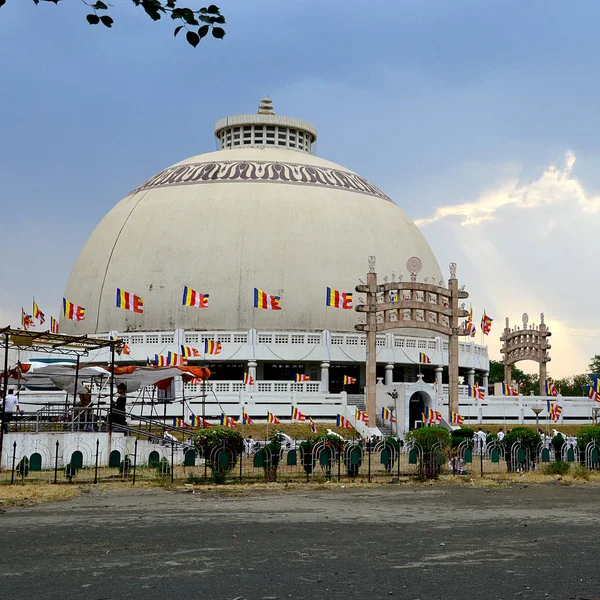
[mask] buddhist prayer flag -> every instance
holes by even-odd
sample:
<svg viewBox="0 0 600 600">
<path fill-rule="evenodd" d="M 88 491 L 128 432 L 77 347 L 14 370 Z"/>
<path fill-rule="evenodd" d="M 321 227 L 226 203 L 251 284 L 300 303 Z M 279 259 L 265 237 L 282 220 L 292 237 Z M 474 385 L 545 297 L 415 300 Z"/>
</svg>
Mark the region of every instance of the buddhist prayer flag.
<svg viewBox="0 0 600 600">
<path fill-rule="evenodd" d="M 419 355 L 419 363 L 427 364 L 431 364 L 431 360 L 428 356 L 428 355 L 422 352 L 420 352 Z"/>
<path fill-rule="evenodd" d="M 422 413 L 423 421 L 428 424 L 432 424 L 435 425 L 439 424 L 442 420 L 442 416 L 440 412 L 434 410 L 427 406 L 424 413 Z"/>
<path fill-rule="evenodd" d="M 547 409 L 550 415 L 553 422 L 558 422 L 563 410 L 562 406 L 555 402 L 547 401 Z"/>
<path fill-rule="evenodd" d="M 462 425 L 464 422 L 464 417 L 457 413 L 453 411 L 451 411 L 451 423 L 453 424 Z"/>
<path fill-rule="evenodd" d="M 304 422 L 306 419 L 306 415 L 301 412 L 296 406 L 292 406 L 292 413 L 291 418 L 299 422 Z"/>
<path fill-rule="evenodd" d="M 467 335 L 471 336 L 469 337 L 474 337 L 476 333 L 476 329 L 473 323 L 473 310 L 471 305 L 467 320 L 463 323 L 463 326 Z"/>
<path fill-rule="evenodd" d="M 302 374 L 298 374 L 298 372 L 295 376 L 295 381 L 297 382 L 301 382 L 310 381 L 310 377 L 308 375 Z"/>
<path fill-rule="evenodd" d="M 593 386 L 590 386 L 588 396 L 589 394 L 589 398 L 596 402 L 600 402 L 600 394 L 595 390 Z"/>
<path fill-rule="evenodd" d="M 205 294 L 197 292 L 186 286 L 184 286 L 182 306 L 186 306 L 202 308 L 208 308 L 209 294 Z"/>
<path fill-rule="evenodd" d="M 355 383 L 356 383 L 357 379 L 356 378 L 344 375 L 343 380 L 343 385 L 351 385 Z"/>
<path fill-rule="evenodd" d="M 59 322 L 55 318 L 51 316 L 51 333 L 59 334 Z"/>
<path fill-rule="evenodd" d="M 339 414 L 337 414 L 336 423 L 337 427 L 342 427 L 348 429 L 353 429 L 353 427 L 351 423 L 346 418 Z"/>
<path fill-rule="evenodd" d="M 63 313 L 66 318 L 72 320 L 81 321 L 85 319 L 85 308 L 76 305 L 64 298 L 63 299 Z"/>
<path fill-rule="evenodd" d="M 518 391 L 514 389 L 514 387 L 504 382 L 502 382 L 502 394 L 506 396 L 517 396 L 519 395 Z"/>
<path fill-rule="evenodd" d="M 393 416 L 393 412 L 387 408 L 383 407 L 382 410 L 381 414 L 382 418 L 384 421 L 388 421 L 392 423 L 396 422 L 396 418 Z"/>
<path fill-rule="evenodd" d="M 245 385 L 253 385 L 254 383 L 254 378 L 247 373 L 244 373 L 244 376 L 243 381 Z"/>
<path fill-rule="evenodd" d="M 554 397 L 558 396 L 558 392 L 556 388 L 552 382 L 548 380 L 546 380 L 545 387 L 546 396 L 554 396 Z"/>
<path fill-rule="evenodd" d="M 312 418 L 313 417 L 309 417 L 310 426 L 313 433 L 313 434 L 317 434 L 318 432 L 318 430 L 316 424 Z"/>
<path fill-rule="evenodd" d="M 27 330 L 34 325 L 32 316 L 25 312 L 23 308 L 22 309 L 22 315 L 21 324 L 24 330 Z"/>
<path fill-rule="evenodd" d="M 280 424 L 280 421 L 277 416 L 273 413 L 268 411 L 268 423 L 276 424 Z"/>
<path fill-rule="evenodd" d="M 220 424 L 228 428 L 238 428 L 238 425 L 236 421 L 233 417 L 229 417 L 223 413 L 221 415 Z"/>
<path fill-rule="evenodd" d="M 197 349 L 194 348 L 190 346 L 181 345 L 181 355 L 187 358 L 192 357 L 196 357 L 200 356 L 200 354 Z"/>
<path fill-rule="evenodd" d="M 352 309 L 353 293 L 341 292 L 337 290 L 327 287 L 326 300 L 326 306 L 344 309 Z"/>
<path fill-rule="evenodd" d="M 155 367 L 162 367 L 169 366 L 168 357 L 166 356 L 155 354 L 153 358 L 147 358 L 147 365 Z"/>
<path fill-rule="evenodd" d="M 132 311 L 138 313 L 143 313 L 143 300 L 138 296 L 129 292 L 116 288 L 116 307 Z"/>
<path fill-rule="evenodd" d="M 173 418 L 173 427 L 182 428 L 189 428 L 189 426 L 185 421 L 184 419 L 180 418 Z"/>
<path fill-rule="evenodd" d="M 477 383 L 473 386 L 468 385 L 468 396 L 471 398 L 482 400 L 484 399 L 484 391 L 481 387 L 480 389 Z"/>
<path fill-rule="evenodd" d="M 491 325 L 493 321 L 486 313 L 485 310 L 484 311 L 481 322 L 481 329 L 484 334 L 487 335 L 489 334 L 491 329 Z"/>
<path fill-rule="evenodd" d="M 247 425 L 247 424 L 251 424 L 254 422 L 253 421 L 245 410 L 242 410 L 242 424 Z"/>
<path fill-rule="evenodd" d="M 211 424 L 205 419 L 204 419 L 200 416 L 196 416 L 192 414 L 191 417 L 191 425 L 194 427 L 210 428 Z"/>
<path fill-rule="evenodd" d="M 204 348 L 204 354 L 217 355 L 221 353 L 222 347 L 221 343 L 213 340 L 205 339 Z"/>
<path fill-rule="evenodd" d="M 39 321 L 40 325 L 44 324 L 45 320 L 45 316 L 43 312 L 41 311 L 35 301 L 35 299 L 33 299 L 33 318 L 37 319 Z"/>
<path fill-rule="evenodd" d="M 119 353 L 121 354 L 130 355 L 131 353 L 129 345 L 125 344 L 123 344 L 122 349 Z M 119 338 L 116 336 L 112 336 L 111 334 L 110 339 L 110 340 L 115 341 L 119 341 Z"/>
<path fill-rule="evenodd" d="M 355 411 L 355 417 L 357 421 L 361 421 L 367 423 L 369 422 L 369 417 L 367 413 L 363 411 L 361 411 L 357 408 Z"/>
<path fill-rule="evenodd" d="M 272 310 L 281 310 L 280 302 L 282 297 L 274 295 L 270 295 L 263 291 L 257 288 L 254 288 L 254 308 Z"/>
<path fill-rule="evenodd" d="M 170 366 L 181 366 L 187 364 L 187 359 L 183 356 L 169 351 L 167 355 L 167 364 Z"/>
</svg>

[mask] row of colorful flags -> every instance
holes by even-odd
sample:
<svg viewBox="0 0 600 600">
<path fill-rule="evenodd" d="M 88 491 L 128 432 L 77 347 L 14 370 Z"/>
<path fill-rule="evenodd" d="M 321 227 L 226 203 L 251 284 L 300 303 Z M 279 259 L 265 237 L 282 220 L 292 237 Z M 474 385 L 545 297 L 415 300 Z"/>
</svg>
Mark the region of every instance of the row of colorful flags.
<svg viewBox="0 0 600 600">
<path fill-rule="evenodd" d="M 38 321 L 40 326 L 45 323 L 45 315 L 38 306 L 34 297 L 33 300 L 32 314 L 30 314 L 22 308 L 21 325 L 24 330 L 27 330 L 35 325 L 34 320 Z M 51 316 L 50 319 L 51 325 L 49 330 L 53 333 L 58 333 L 58 320 Z"/>
<path fill-rule="evenodd" d="M 589 389 L 589 398 L 596 402 L 600 402 L 600 378 L 596 380 L 595 385 L 591 385 Z"/>
<path fill-rule="evenodd" d="M 463 323 L 463 328 L 470 337 L 475 337 L 476 333 L 476 328 L 473 322 L 473 310 L 471 305 L 467 319 Z M 482 333 L 486 335 L 490 334 L 493 319 L 487 315 L 486 311 L 484 310 L 480 325 Z"/>
</svg>

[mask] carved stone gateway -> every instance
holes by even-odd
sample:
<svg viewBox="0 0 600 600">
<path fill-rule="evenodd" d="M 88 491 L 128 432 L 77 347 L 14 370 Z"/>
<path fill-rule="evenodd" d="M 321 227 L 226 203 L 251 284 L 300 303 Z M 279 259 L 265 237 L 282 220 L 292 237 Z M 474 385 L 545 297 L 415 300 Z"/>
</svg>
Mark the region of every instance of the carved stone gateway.
<svg viewBox="0 0 600 600">
<path fill-rule="evenodd" d="M 450 264 L 451 277 L 448 281 L 448 288 L 433 283 L 420 283 L 416 281 L 417 274 L 421 269 L 421 260 L 412 256 L 407 262 L 407 268 L 410 274 L 410 282 L 395 281 L 378 284 L 375 269 L 375 257 L 369 257 L 369 271 L 367 275 L 367 283 L 356 286 L 356 292 L 366 293 L 366 304 L 357 304 L 355 311 L 366 313 L 366 324 L 361 323 L 355 326 L 356 331 L 366 331 L 366 410 L 369 416 L 369 426 L 375 427 L 376 411 L 376 336 L 377 332 L 395 329 L 422 329 L 439 333 L 449 337 L 449 412 L 458 412 L 458 336 L 467 334 L 465 329 L 459 327 L 459 318 L 467 317 L 468 313 L 464 308 L 464 304 L 459 307 L 458 301 L 469 297 L 468 293 L 458 287 L 455 262 Z"/>
<path fill-rule="evenodd" d="M 528 327 L 529 316 L 525 312 L 522 317 L 523 328 L 517 326 L 510 328 L 508 316 L 506 320 L 506 326 L 500 339 L 503 343 L 500 351 L 503 355 L 504 377 L 505 382 L 510 385 L 512 381 L 511 376 L 511 366 L 520 361 L 531 360 L 539 363 L 539 392 L 541 397 L 546 395 L 545 387 L 547 376 L 547 363 L 551 360 L 547 353 L 551 346 L 546 339 L 552 335 L 544 321 L 544 312 L 540 316 L 540 324 L 536 327 L 535 323 Z"/>
</svg>

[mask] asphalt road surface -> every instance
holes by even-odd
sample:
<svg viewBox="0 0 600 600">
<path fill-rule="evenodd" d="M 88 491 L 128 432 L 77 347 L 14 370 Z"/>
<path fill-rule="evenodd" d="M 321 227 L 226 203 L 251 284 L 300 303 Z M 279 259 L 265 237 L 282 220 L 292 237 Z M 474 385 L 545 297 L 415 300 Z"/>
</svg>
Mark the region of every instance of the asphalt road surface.
<svg viewBox="0 0 600 600">
<path fill-rule="evenodd" d="M 349 599 L 391 598 L 414 599 L 600 599 L 600 486 L 563 486 L 558 483 L 489 489 L 447 486 L 388 486 L 372 489 L 349 489 L 333 483 L 325 490 L 254 491 L 232 494 L 197 492 L 177 493 L 160 490 L 116 492 L 93 491 L 73 501 L 27 508 L 8 508 L 0 514 L 0 598 L 10 600 L 31 599 L 153 599 L 204 598 L 212 600 Z"/>
</svg>

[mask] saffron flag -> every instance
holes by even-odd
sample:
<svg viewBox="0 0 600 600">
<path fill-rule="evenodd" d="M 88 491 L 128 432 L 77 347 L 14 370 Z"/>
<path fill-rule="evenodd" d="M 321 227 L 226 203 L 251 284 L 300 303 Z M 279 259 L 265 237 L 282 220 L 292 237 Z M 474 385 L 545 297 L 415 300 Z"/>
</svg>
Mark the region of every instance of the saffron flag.
<svg viewBox="0 0 600 600">
<path fill-rule="evenodd" d="M 116 288 L 116 307 L 132 311 L 138 313 L 143 313 L 143 300 L 138 296 L 129 292 Z"/>
<path fill-rule="evenodd" d="M 464 417 L 457 413 L 453 411 L 451 411 L 451 423 L 453 424 L 462 425 L 464 422 Z"/>
<path fill-rule="evenodd" d="M 65 317 L 71 320 L 81 321 L 85 319 L 85 308 L 80 306 L 76 305 L 64 298 L 63 299 L 63 313 Z"/>
<path fill-rule="evenodd" d="M 340 291 L 327 287 L 326 300 L 326 306 L 344 309 L 352 309 L 353 293 L 340 292 Z"/>
<path fill-rule="evenodd" d="M 428 356 L 428 355 L 422 352 L 420 352 L 419 355 L 419 363 L 426 364 L 431 364 L 431 360 Z"/>
<path fill-rule="evenodd" d="M 245 385 L 253 385 L 254 383 L 254 378 L 247 373 L 244 373 L 244 376 L 243 381 Z"/>
<path fill-rule="evenodd" d="M 183 306 L 186 306 L 202 308 L 208 308 L 209 294 L 205 294 L 197 292 L 186 286 L 184 286 L 183 296 L 183 300 L 182 302 Z"/>
<path fill-rule="evenodd" d="M 217 355 L 221 353 L 222 347 L 221 343 L 213 340 L 205 339 L 204 344 L 204 354 Z"/>
<path fill-rule="evenodd" d="M 27 330 L 34 325 L 32 316 L 26 313 L 22 307 L 22 316 L 21 323 L 24 330 Z"/>
<path fill-rule="evenodd" d="M 555 402 L 547 401 L 547 408 L 553 422 L 558 422 L 563 410 L 562 406 Z"/>
<path fill-rule="evenodd" d="M 361 411 L 357 408 L 355 411 L 355 417 L 357 421 L 361 421 L 367 423 L 369 422 L 369 417 L 367 413 L 362 411 Z"/>
<path fill-rule="evenodd" d="M 59 334 L 59 322 L 55 318 L 51 316 L 51 333 Z"/>
<path fill-rule="evenodd" d="M 310 426 L 313 433 L 313 434 L 317 434 L 318 432 L 318 430 L 316 424 L 312 418 L 313 417 L 309 417 Z"/>
<path fill-rule="evenodd" d="M 39 307 L 35 301 L 35 299 L 33 299 L 33 318 L 37 319 L 39 321 L 40 325 L 44 324 L 45 320 L 45 316 L 43 312 L 39 309 Z"/>
<path fill-rule="evenodd" d="M 387 408 L 383 407 L 381 415 L 384 421 L 388 421 L 392 423 L 396 422 L 396 418 L 393 416 L 393 412 Z"/>
<path fill-rule="evenodd" d="M 281 310 L 280 302 L 282 297 L 274 295 L 270 295 L 263 291 L 257 288 L 254 288 L 254 308 L 272 310 Z"/>
<path fill-rule="evenodd" d="M 304 422 L 306 419 L 306 415 L 301 412 L 296 406 L 292 406 L 292 413 L 291 418 L 299 422 Z"/>
<path fill-rule="evenodd" d="M 169 351 L 167 355 L 167 364 L 170 366 L 182 366 L 187 364 L 187 359 L 183 356 Z"/>
<path fill-rule="evenodd" d="M 297 373 L 295 376 L 295 381 L 297 382 L 301 382 L 310 381 L 310 377 L 308 375 L 302 374 Z"/>
<path fill-rule="evenodd" d="M 339 414 L 337 414 L 336 423 L 337 427 L 342 427 L 348 429 L 353 429 L 353 427 L 350 422 L 346 418 Z"/>
<path fill-rule="evenodd" d="M 247 425 L 247 424 L 251 424 L 254 422 L 253 421 L 245 410 L 242 410 L 242 424 Z"/>
<path fill-rule="evenodd" d="M 222 425 L 228 428 L 238 428 L 238 425 L 236 421 L 233 417 L 229 417 L 223 413 L 222 412 L 220 421 Z"/>
<path fill-rule="evenodd" d="M 343 380 L 343 385 L 351 385 L 355 383 L 356 383 L 357 379 L 356 378 L 344 375 Z"/>
<path fill-rule="evenodd" d="M 486 314 L 485 309 L 481 320 L 481 329 L 484 334 L 487 335 L 489 334 L 491 329 L 491 325 L 493 321 L 487 314 Z"/>
<path fill-rule="evenodd" d="M 558 396 L 558 392 L 556 388 L 552 382 L 548 380 L 546 380 L 545 387 L 546 396 L 554 396 L 554 397 Z"/>
<path fill-rule="evenodd" d="M 129 345 L 124 343 L 122 347 L 122 350 L 118 353 L 121 354 L 130 355 L 131 353 Z M 119 341 L 119 338 L 116 336 L 112 336 L 111 334 L 110 339 L 113 341 Z"/>
<path fill-rule="evenodd" d="M 185 421 L 184 419 L 180 418 L 173 418 L 173 427 L 182 428 L 188 428 L 189 426 Z"/>
<path fill-rule="evenodd" d="M 190 346 L 181 345 L 181 355 L 187 358 L 192 357 L 196 357 L 200 356 L 200 354 L 197 349 L 194 348 Z"/>
<path fill-rule="evenodd" d="M 204 419 L 200 416 L 196 416 L 192 414 L 191 417 L 191 423 L 192 427 L 196 427 L 209 428 L 211 427 L 211 424 L 205 419 Z"/>
<path fill-rule="evenodd" d="M 280 421 L 276 415 L 269 411 L 268 412 L 268 423 L 276 424 L 280 424 Z"/>
<path fill-rule="evenodd" d="M 514 387 L 504 382 L 502 382 L 502 394 L 506 396 L 519 396 L 518 391 L 514 389 Z"/>
</svg>

